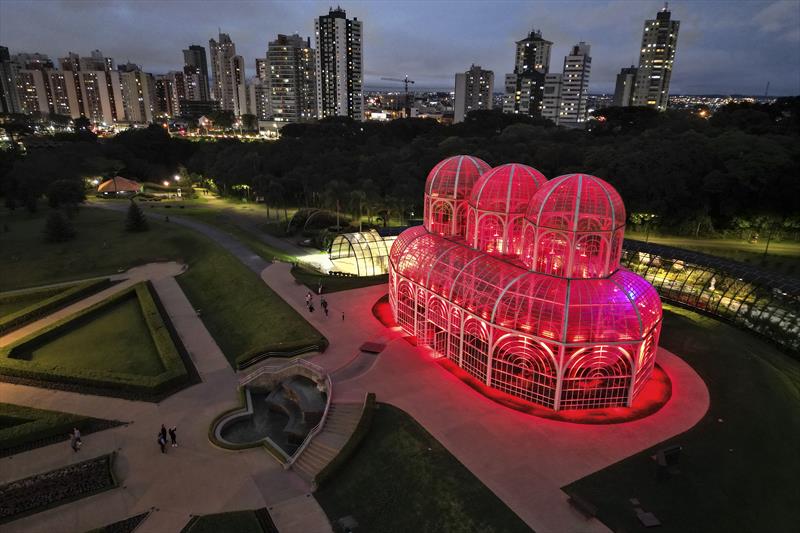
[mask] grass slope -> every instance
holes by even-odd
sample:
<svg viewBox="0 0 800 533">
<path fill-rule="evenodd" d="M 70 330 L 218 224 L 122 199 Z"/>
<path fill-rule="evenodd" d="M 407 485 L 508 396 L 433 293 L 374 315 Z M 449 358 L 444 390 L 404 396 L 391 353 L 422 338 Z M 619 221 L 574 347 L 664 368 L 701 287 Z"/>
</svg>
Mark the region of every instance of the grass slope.
<svg viewBox="0 0 800 533">
<path fill-rule="evenodd" d="M 70 287 L 62 287 L 60 288 L 28 292 L 15 298 L 5 298 L 0 293 L 0 318 L 10 315 L 47 299 L 65 290 Z"/>
<path fill-rule="evenodd" d="M 671 444 L 683 445 L 684 452 L 679 465 L 679 473 L 664 481 L 656 481 L 656 464 L 650 459 L 653 449 L 643 452 L 565 487 L 567 491 L 574 491 L 599 506 L 601 519 L 614 530 L 645 531 L 636 518 L 628 498 L 638 498 L 643 508 L 654 513 L 663 524 L 659 531 L 791 531 L 800 523 L 800 495 L 797 488 L 797 474 L 800 470 L 800 365 L 767 343 L 725 324 L 686 310 L 667 306 L 661 344 L 687 361 L 704 380 L 710 391 L 711 407 L 706 416 L 692 429 L 659 445 L 654 450 Z"/>
<path fill-rule="evenodd" d="M 1 217 L 9 226 L 11 232 L 0 234 L 0 247 L 10 260 L 0 261 L 0 289 L 12 289 L 111 273 L 151 261 L 178 260 L 188 264 L 189 270 L 177 279 L 193 306 L 201 310 L 202 319 L 232 365 L 255 352 L 289 350 L 303 345 L 323 343 L 324 337 L 265 284 L 261 279 L 225 250 L 206 237 L 176 224 L 149 219 L 150 231 L 139 233 L 124 232 L 125 213 L 84 207 L 74 221 L 78 237 L 73 241 L 57 245 L 43 243 L 41 237 L 47 210 L 31 215 L 19 210 L 13 214 L 0 210 Z"/>
<path fill-rule="evenodd" d="M 105 308 L 102 313 L 96 316 L 92 320 L 62 334 L 31 351 L 29 360 L 39 364 L 81 369 L 103 368 L 109 371 L 152 376 L 159 374 L 165 370 L 155 345 L 150 335 L 139 303 L 133 292 L 131 296 Z M 93 346 L 103 348 L 92 350 Z"/>
<path fill-rule="evenodd" d="M 411 417 L 402 410 L 387 404 L 380 404 L 374 413 L 370 429 L 356 452 L 340 471 L 319 489 L 315 495 L 332 522 L 351 514 L 359 524 L 359 531 L 373 531 L 382 533 L 420 531 L 465 532 L 469 531 L 500 532 L 530 531 L 526 524 L 492 492 Z"/>
<path fill-rule="evenodd" d="M 5 403 L 0 403 L 0 458 L 14 451 L 67 439 L 67 435 L 76 427 L 84 434 L 115 425 L 118 423 L 106 421 L 69 413 L 38 409 Z"/>
</svg>

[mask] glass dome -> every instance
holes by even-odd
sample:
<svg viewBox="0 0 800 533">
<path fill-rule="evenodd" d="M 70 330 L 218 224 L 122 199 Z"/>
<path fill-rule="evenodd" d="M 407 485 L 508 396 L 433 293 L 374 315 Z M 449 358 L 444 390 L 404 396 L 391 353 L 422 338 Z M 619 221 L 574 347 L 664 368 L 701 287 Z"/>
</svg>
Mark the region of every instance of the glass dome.
<svg viewBox="0 0 800 533">
<path fill-rule="evenodd" d="M 474 186 L 469 201 L 469 213 L 467 221 L 466 239 L 473 248 L 491 253 L 518 255 L 521 253 L 521 243 L 523 228 L 523 218 L 531 198 L 544 184 L 547 180 L 543 174 L 534 168 L 522 164 L 512 163 L 496 167 L 482 176 Z"/>
<path fill-rule="evenodd" d="M 599 178 L 584 174 L 571 174 L 555 178 L 544 185 L 533 197 L 528 207 L 523 236 L 522 259 L 532 271 L 569 278 L 591 278 L 606 277 L 619 267 L 626 215 L 624 205 L 619 195 L 613 187 Z"/>
<path fill-rule="evenodd" d="M 434 233 L 446 236 L 464 236 L 466 227 L 467 209 L 467 201 L 475 184 L 483 173 L 488 172 L 491 168 L 487 163 L 480 159 L 469 155 L 456 155 L 448 158 L 438 163 L 431 171 L 426 180 L 424 200 L 424 222 L 425 228 Z"/>
</svg>

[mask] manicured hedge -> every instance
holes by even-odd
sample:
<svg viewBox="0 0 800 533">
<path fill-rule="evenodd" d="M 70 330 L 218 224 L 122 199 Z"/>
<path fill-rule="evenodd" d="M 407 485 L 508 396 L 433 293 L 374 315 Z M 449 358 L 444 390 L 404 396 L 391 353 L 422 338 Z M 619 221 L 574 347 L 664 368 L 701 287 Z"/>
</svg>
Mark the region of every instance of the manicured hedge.
<svg viewBox="0 0 800 533">
<path fill-rule="evenodd" d="M 0 336 L 27 324 L 40 319 L 68 305 L 106 288 L 114 284 L 107 278 L 94 280 L 78 283 L 67 288 L 40 288 L 8 295 L 0 295 L 0 300 L 10 302 L 38 292 L 50 293 L 52 296 L 4 317 L 0 318 Z"/>
<path fill-rule="evenodd" d="M 33 408 L 4 403 L 0 403 L 0 417 L 20 418 L 26 421 L 16 425 L 0 429 L 0 457 L 12 455 L 19 452 L 68 439 L 68 435 L 76 427 L 85 435 L 104 429 L 120 425 L 122 422 L 97 419 L 75 414 Z"/>
<path fill-rule="evenodd" d="M 0 349 L 0 375 L 55 383 L 62 382 L 82 386 L 96 387 L 132 393 L 143 394 L 147 396 L 158 396 L 187 382 L 188 374 L 180 354 L 170 335 L 164 319 L 160 313 L 146 283 L 142 282 L 72 315 L 64 318 L 28 336 Z M 82 323 L 103 312 L 106 307 L 129 297 L 137 297 L 147 326 L 165 370 L 157 375 L 151 376 L 109 371 L 101 369 L 83 369 L 67 368 L 54 365 L 43 365 L 15 358 L 14 354 L 27 346 L 43 344 L 55 337 L 65 328 L 69 328 Z"/>
<path fill-rule="evenodd" d="M 345 444 L 338 453 L 316 476 L 314 480 L 314 485 L 319 486 L 329 479 L 335 472 L 339 468 L 352 456 L 369 430 L 375 409 L 376 397 L 375 393 L 368 393 L 365 402 L 361 417 L 355 429 Z"/>
</svg>

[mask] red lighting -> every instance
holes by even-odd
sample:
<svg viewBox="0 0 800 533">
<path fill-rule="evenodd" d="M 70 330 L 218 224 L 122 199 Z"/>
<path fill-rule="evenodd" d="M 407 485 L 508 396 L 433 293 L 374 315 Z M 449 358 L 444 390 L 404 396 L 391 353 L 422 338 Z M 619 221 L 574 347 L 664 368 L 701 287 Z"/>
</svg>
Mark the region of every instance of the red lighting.
<svg viewBox="0 0 800 533">
<path fill-rule="evenodd" d="M 604 180 L 584 174 L 565 175 L 549 181 L 533 168 L 513 163 L 491 169 L 481 159 L 458 155 L 436 165 L 427 178 L 425 197 L 425 225 L 408 229 L 396 239 L 390 252 L 390 303 L 395 320 L 405 332 L 492 389 L 556 410 L 630 407 L 653 370 L 661 320 L 661 305 L 657 293 L 643 278 L 619 267 L 626 210 L 617 192 Z"/>
</svg>

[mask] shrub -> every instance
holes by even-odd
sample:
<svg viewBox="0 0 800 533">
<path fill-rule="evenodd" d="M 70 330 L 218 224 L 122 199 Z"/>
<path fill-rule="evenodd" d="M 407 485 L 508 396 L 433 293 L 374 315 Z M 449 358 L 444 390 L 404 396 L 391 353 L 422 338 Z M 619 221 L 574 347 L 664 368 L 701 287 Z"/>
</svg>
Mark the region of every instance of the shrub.
<svg viewBox="0 0 800 533">
<path fill-rule="evenodd" d="M 46 192 L 49 206 L 55 209 L 62 207 L 70 208 L 74 208 L 79 204 L 84 202 L 86 198 L 84 185 L 79 180 L 71 179 L 64 179 L 54 181 L 49 185 Z"/>
<path fill-rule="evenodd" d="M 59 210 L 54 210 L 49 213 L 46 221 L 44 233 L 45 241 L 53 243 L 69 241 L 75 237 L 75 231 L 70 221 Z"/>
<path fill-rule="evenodd" d="M 127 215 L 125 227 L 126 231 L 137 232 L 147 231 L 149 229 L 147 221 L 140 207 L 132 200 L 131 200 Z"/>
</svg>

